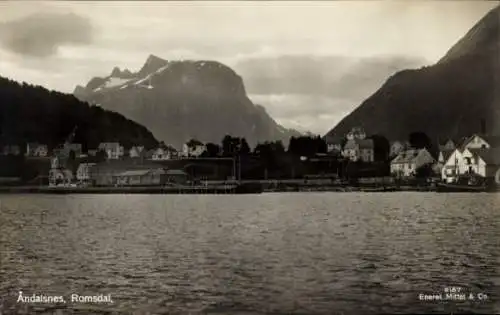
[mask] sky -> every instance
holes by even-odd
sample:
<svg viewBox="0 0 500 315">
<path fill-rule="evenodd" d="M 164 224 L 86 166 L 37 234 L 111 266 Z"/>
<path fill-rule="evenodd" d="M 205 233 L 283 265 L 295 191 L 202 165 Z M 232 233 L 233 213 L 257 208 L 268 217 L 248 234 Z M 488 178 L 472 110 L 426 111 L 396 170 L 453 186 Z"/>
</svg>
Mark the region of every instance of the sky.
<svg viewBox="0 0 500 315">
<path fill-rule="evenodd" d="M 217 60 L 233 68 L 243 79 L 248 96 L 254 103 L 262 105 L 276 121 L 286 127 L 323 134 L 329 130 L 373 93 L 395 72 L 433 64 L 480 19 L 499 2 L 489 1 L 473 1 L 403 0 L 399 1 L 377 0 L 371 1 L 329 1 L 313 2 L 221 1 L 217 2 L 173 1 L 106 1 L 92 2 L 0 1 L 0 76 L 43 86 L 50 89 L 71 93 L 77 85 L 85 85 L 92 77 L 109 75 L 115 66 L 137 71 L 151 53 L 168 60 L 189 59 Z"/>
</svg>

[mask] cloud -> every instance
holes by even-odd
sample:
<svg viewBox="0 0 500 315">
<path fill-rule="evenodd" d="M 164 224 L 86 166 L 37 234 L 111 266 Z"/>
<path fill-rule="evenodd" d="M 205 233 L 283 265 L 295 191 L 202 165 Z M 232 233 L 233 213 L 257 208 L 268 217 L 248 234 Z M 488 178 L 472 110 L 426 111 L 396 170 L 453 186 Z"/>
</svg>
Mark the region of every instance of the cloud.
<svg viewBox="0 0 500 315">
<path fill-rule="evenodd" d="M 394 73 L 404 69 L 420 67 L 429 63 L 425 59 L 401 56 L 383 56 L 368 58 L 354 58 L 346 56 L 309 56 L 305 55 L 295 56 L 289 56 L 251 58 L 238 62 L 234 68 L 243 78 L 247 92 L 255 103 L 263 105 L 270 114 L 281 124 L 287 127 L 323 134 L 329 130 L 379 88 Z"/>
<path fill-rule="evenodd" d="M 280 124 L 288 128 L 294 128 L 300 131 L 309 131 L 319 134 L 324 134 L 352 110 L 353 106 L 358 105 L 347 99 L 337 99 L 327 96 L 296 94 L 250 94 L 249 97 L 255 104 L 260 104 L 265 107 L 267 112 Z"/>
<path fill-rule="evenodd" d="M 65 45 L 76 45 L 89 44 L 92 42 L 93 28 L 90 22 L 87 18 L 71 13 L 53 13 L 43 12 L 32 14 L 18 19 L 0 23 L 0 45 L 9 51 L 19 55 L 33 57 L 48 57 L 57 54 L 59 47 Z"/>
<path fill-rule="evenodd" d="M 400 70 L 419 67 L 429 63 L 425 60 L 420 58 L 399 56 L 386 56 L 367 58 L 353 58 L 346 56 L 326 56 L 291 55 L 266 58 L 252 58 L 240 61 L 233 67 L 244 79 L 245 85 L 248 93 L 255 94 L 287 94 L 291 93 L 298 94 L 332 96 L 339 98 L 351 98 L 368 97 L 367 93 L 373 92 L 377 88 L 391 75 Z"/>
</svg>

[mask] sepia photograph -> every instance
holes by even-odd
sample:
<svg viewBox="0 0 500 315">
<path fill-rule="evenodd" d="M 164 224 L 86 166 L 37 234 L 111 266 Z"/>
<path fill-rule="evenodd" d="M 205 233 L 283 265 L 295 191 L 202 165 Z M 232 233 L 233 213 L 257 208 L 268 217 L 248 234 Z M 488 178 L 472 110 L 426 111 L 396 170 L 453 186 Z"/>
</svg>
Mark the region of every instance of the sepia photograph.
<svg viewBox="0 0 500 315">
<path fill-rule="evenodd" d="M 0 315 L 34 314 L 229 315 L 500 314 L 500 1 L 421 0 L 285 1 L 4 1 L 0 1 Z"/>
</svg>

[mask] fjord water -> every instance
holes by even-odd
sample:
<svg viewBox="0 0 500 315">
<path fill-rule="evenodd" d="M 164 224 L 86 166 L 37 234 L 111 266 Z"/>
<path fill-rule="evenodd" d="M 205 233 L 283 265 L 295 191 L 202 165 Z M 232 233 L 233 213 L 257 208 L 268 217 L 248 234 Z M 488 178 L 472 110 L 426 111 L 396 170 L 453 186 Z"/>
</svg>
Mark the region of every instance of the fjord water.
<svg viewBox="0 0 500 315">
<path fill-rule="evenodd" d="M 0 197 L 0 313 L 34 313 L 87 314 L 128 313 L 149 314 L 331 314 L 418 313 L 470 311 L 500 313 L 500 194 L 372 193 L 282 193 L 276 194 L 246 195 L 5 195 Z M 484 292 L 489 296 L 487 301 L 446 302 L 420 301 L 417 295 L 443 293 L 444 287 L 453 285 L 474 293 Z M 67 304 L 16 304 L 20 289 L 25 294 L 64 295 Z M 84 295 L 111 294 L 114 304 L 79 304 L 68 301 L 73 293 Z"/>
</svg>

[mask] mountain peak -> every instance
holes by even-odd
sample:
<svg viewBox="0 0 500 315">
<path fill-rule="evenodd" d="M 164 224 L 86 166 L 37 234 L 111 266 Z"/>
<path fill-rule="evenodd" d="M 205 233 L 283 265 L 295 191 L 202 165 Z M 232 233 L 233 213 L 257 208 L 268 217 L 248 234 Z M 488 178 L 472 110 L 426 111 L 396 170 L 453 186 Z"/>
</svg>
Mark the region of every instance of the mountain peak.
<svg viewBox="0 0 500 315">
<path fill-rule="evenodd" d="M 164 66 L 168 64 L 168 61 L 165 60 L 159 57 L 152 54 L 150 54 L 146 60 L 146 61 L 141 69 L 138 73 L 141 75 L 153 72 Z"/>
<path fill-rule="evenodd" d="M 487 134 L 500 135 L 500 127 L 498 123 L 500 116 L 500 97 L 497 86 L 500 67 L 498 62 L 500 30 L 500 7 L 496 7 L 488 13 L 467 32 L 448 52 L 437 64 L 416 70 L 401 71 L 390 77 L 381 88 L 369 97 L 359 106 L 336 125 L 327 135 L 332 137 L 343 136 L 356 126 L 363 126 L 366 132 L 372 135 L 376 134 L 385 136 L 390 140 L 405 140 L 412 131 L 425 132 L 434 143 L 439 139 L 459 138 L 481 132 L 484 123 L 488 127 Z"/>
<path fill-rule="evenodd" d="M 446 54 L 438 63 L 443 63 L 465 56 L 475 55 L 490 56 L 492 53 L 496 58 L 499 51 L 500 25 L 500 5 L 491 10 L 470 29 Z"/>
<path fill-rule="evenodd" d="M 121 71 L 119 67 L 114 67 L 111 73 L 111 76 L 115 77 L 119 77 L 121 75 Z"/>
</svg>

